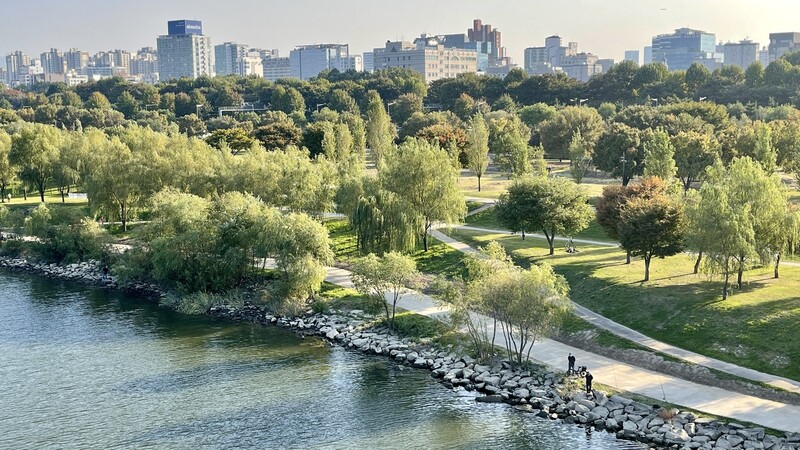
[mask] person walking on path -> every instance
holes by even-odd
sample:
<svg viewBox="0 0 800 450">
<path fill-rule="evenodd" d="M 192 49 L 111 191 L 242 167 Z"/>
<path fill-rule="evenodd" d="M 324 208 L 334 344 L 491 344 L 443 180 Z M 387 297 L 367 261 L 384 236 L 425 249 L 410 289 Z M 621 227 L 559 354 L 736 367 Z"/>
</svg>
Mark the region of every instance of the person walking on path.
<svg viewBox="0 0 800 450">
<path fill-rule="evenodd" d="M 575 356 L 570 353 L 569 352 L 568 359 L 568 372 L 567 370 L 568 375 L 574 374 L 575 372 L 575 364 L 576 360 Z"/>
<path fill-rule="evenodd" d="M 592 385 L 593 377 L 591 373 L 587 370 L 585 377 L 585 381 L 586 393 L 588 394 L 592 393 Z"/>
</svg>

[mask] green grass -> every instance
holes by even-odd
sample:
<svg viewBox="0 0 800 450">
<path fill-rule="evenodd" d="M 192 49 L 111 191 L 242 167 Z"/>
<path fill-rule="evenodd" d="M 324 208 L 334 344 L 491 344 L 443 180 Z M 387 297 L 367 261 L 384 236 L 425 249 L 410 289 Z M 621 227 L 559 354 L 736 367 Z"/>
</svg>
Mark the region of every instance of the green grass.
<svg viewBox="0 0 800 450">
<path fill-rule="evenodd" d="M 785 266 L 779 280 L 772 279 L 772 268 L 753 269 L 745 273 L 743 290 L 733 290 L 726 301 L 721 300 L 721 281 L 692 273 L 693 259 L 685 254 L 654 260 L 651 266 L 651 282 L 642 283 L 644 269 L 642 260 L 635 260 L 629 265 L 624 264 L 625 256 L 620 249 L 583 244 L 579 246 L 580 254 L 567 254 L 558 247 L 554 256 L 548 256 L 545 240 L 529 238 L 523 241 L 518 237 L 505 234 L 487 234 L 463 230 L 452 230 L 451 236 L 474 246 L 483 246 L 495 239 L 507 248 L 519 265 L 526 266 L 538 262 L 548 262 L 569 281 L 573 300 L 603 315 L 656 339 L 721 360 L 794 379 L 800 379 L 800 339 L 796 339 L 800 310 L 800 298 L 797 294 L 797 287 L 800 283 L 800 268 Z"/>
<path fill-rule="evenodd" d="M 450 277 L 463 275 L 465 271 L 464 254 L 429 236 L 428 240 L 429 248 L 427 252 L 423 251 L 422 244 L 418 245 L 416 250 L 410 255 L 417 265 L 417 269 L 423 273 L 444 275 Z M 326 222 L 330 235 L 332 249 L 336 260 L 346 262 L 362 256 L 357 247 L 355 233 L 345 220 L 333 220 Z"/>
<path fill-rule="evenodd" d="M 326 300 L 328 308 L 342 310 L 361 310 L 369 314 L 381 314 L 384 310 L 382 304 L 376 302 L 366 295 L 359 293 L 352 289 L 342 287 L 326 281 L 322 285 L 318 296 Z"/>
<path fill-rule="evenodd" d="M 471 216 L 466 217 L 465 221 L 467 225 L 495 229 L 504 229 L 497 219 L 494 208 L 489 208 Z M 571 237 L 575 238 L 613 242 L 604 229 L 600 225 L 594 217 L 588 227 L 580 232 Z"/>
<path fill-rule="evenodd" d="M 484 203 L 475 201 L 467 201 L 466 204 L 468 213 L 484 205 Z"/>
</svg>

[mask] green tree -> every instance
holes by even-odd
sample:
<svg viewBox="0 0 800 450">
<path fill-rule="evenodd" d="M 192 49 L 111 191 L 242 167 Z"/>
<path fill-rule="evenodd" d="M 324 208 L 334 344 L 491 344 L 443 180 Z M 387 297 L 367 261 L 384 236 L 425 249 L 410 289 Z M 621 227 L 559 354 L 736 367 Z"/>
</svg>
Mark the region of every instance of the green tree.
<svg viewBox="0 0 800 450">
<path fill-rule="evenodd" d="M 379 257 L 372 253 L 356 261 L 351 268 L 353 285 L 359 292 L 371 296 L 384 304 L 387 321 L 390 329 L 394 329 L 394 322 L 397 304 L 401 297 L 415 282 L 419 277 L 414 260 L 408 256 L 395 252 L 390 252 L 381 257 Z M 391 311 L 388 307 L 391 302 Z"/>
<path fill-rule="evenodd" d="M 567 158 L 569 145 L 575 132 L 579 131 L 586 142 L 594 146 L 606 127 L 603 120 L 595 109 L 587 107 L 565 107 L 554 117 L 541 124 L 540 131 L 542 143 L 548 156 L 561 159 Z"/>
<path fill-rule="evenodd" d="M 677 170 L 674 158 L 675 150 L 668 135 L 663 129 L 659 129 L 648 135 L 643 141 L 643 147 L 645 155 L 643 177 L 658 177 L 668 182 L 676 176 Z"/>
<path fill-rule="evenodd" d="M 214 130 L 204 141 L 210 145 L 220 150 L 224 146 L 230 150 L 235 155 L 244 150 L 248 150 L 255 144 L 255 140 L 248 135 L 242 128 L 234 127 L 234 128 Z"/>
<path fill-rule="evenodd" d="M 130 92 L 124 91 L 119 97 L 116 103 L 116 109 L 122 113 L 123 113 L 126 119 L 132 119 L 136 114 L 140 108 L 139 104 Z"/>
<path fill-rule="evenodd" d="M 691 131 L 689 132 L 680 132 L 671 139 L 675 148 L 675 159 L 677 170 L 677 176 L 683 182 L 684 191 L 687 191 L 693 182 L 699 181 L 703 180 L 707 168 L 713 165 L 715 162 L 720 160 L 721 152 L 720 144 L 713 138 L 707 135 Z"/>
<path fill-rule="evenodd" d="M 525 178 L 516 180 L 500 198 L 495 208 L 498 219 L 503 226 L 514 232 L 522 232 L 523 238 L 525 232 L 542 231 L 548 242 L 550 255 L 554 255 L 554 240 L 557 235 L 572 235 L 586 228 L 593 214 L 592 208 L 587 204 L 585 195 L 577 184 L 569 180 L 557 178 Z"/>
<path fill-rule="evenodd" d="M 86 109 L 111 109 L 111 104 L 107 98 L 100 92 L 96 91 L 91 93 L 91 94 L 86 102 Z"/>
<path fill-rule="evenodd" d="M 436 222 L 452 223 L 462 219 L 466 213 L 466 203 L 458 185 L 458 172 L 451 163 L 447 152 L 423 140 L 407 139 L 398 150 L 386 158 L 385 167 L 379 167 L 378 176 L 385 188 L 403 198 L 422 219 L 423 227 L 421 231 L 424 250 L 428 250 L 428 232 Z"/>
<path fill-rule="evenodd" d="M 571 311 L 572 307 L 567 296 L 569 288 L 563 277 L 554 273 L 549 264 L 543 263 L 524 270 L 514 268 L 502 270 L 494 274 L 490 282 L 482 282 L 477 290 L 486 303 L 502 305 L 497 311 L 499 322 L 503 330 L 508 358 L 518 367 L 522 366 L 523 362 L 529 359 L 532 348 L 536 340 L 544 338 L 552 334 Z"/>
<path fill-rule="evenodd" d="M 641 146 L 640 132 L 636 129 L 621 123 L 615 123 L 603 133 L 597 141 L 593 151 L 592 161 L 597 168 L 607 172 L 616 177 L 621 177 L 623 186 L 627 186 L 632 178 L 643 173 L 644 163 L 644 153 Z"/>
<path fill-rule="evenodd" d="M 63 133 L 52 126 L 39 124 L 27 124 L 18 128 L 12 137 L 12 144 L 9 156 L 9 162 L 19 168 L 19 178 L 24 182 L 36 187 L 40 195 L 41 202 L 44 202 L 44 193 L 48 183 L 52 179 L 54 168 L 57 163 L 61 146 L 64 139 Z"/>
<path fill-rule="evenodd" d="M 370 91 L 367 96 L 368 100 L 366 130 L 366 141 L 367 145 L 372 151 L 376 164 L 381 164 L 383 159 L 390 151 L 393 145 L 394 129 L 385 108 L 383 101 L 380 96 L 376 91 Z"/>
<path fill-rule="evenodd" d="M 641 256 L 645 264 L 645 270 L 644 281 L 650 281 L 650 264 L 653 257 L 662 258 L 680 253 L 683 248 L 685 236 L 685 221 L 680 205 L 664 195 L 660 195 L 650 198 L 636 198 L 628 200 L 622 210 L 618 234 L 620 239 L 621 246 L 633 256 Z"/>
<path fill-rule="evenodd" d="M 285 87 L 282 85 L 277 85 L 272 93 L 270 102 L 273 110 L 277 111 L 281 111 L 287 114 L 290 114 L 294 112 L 303 112 L 307 108 L 303 97 L 298 90 L 293 87 Z"/>
<path fill-rule="evenodd" d="M 302 139 L 302 132 L 300 128 L 295 125 L 292 121 L 281 121 L 261 126 L 254 131 L 254 137 L 259 140 L 266 149 L 271 150 L 282 150 L 289 146 L 294 146 L 299 145 Z"/>
<path fill-rule="evenodd" d="M 354 114 L 360 114 L 360 110 L 356 102 L 348 92 L 342 89 L 336 89 L 332 91 L 328 100 L 328 106 L 335 111 L 340 112 L 348 112 Z"/>
<path fill-rule="evenodd" d="M 530 135 L 529 129 L 515 116 L 506 115 L 489 119 L 489 147 L 494 156 L 493 160 L 500 169 L 510 175 L 515 177 L 527 175 L 532 173 L 533 167 L 531 163 L 532 153 L 528 143 Z"/>
<path fill-rule="evenodd" d="M 576 183 L 580 184 L 591 164 L 591 150 L 583 139 L 579 131 L 574 134 L 569 146 L 570 168 L 570 173 Z"/>
<path fill-rule="evenodd" d="M 487 168 L 489 160 L 488 154 L 489 148 L 488 144 L 489 134 L 485 121 L 482 115 L 478 113 L 469 120 L 467 135 L 468 143 L 466 150 L 467 166 L 476 176 L 478 180 L 478 191 L 481 192 L 481 178 Z"/>
<path fill-rule="evenodd" d="M 0 203 L 4 203 L 6 200 L 6 188 L 13 182 L 16 177 L 16 167 L 13 166 L 9 158 L 12 145 L 12 137 L 2 129 L 0 129 Z"/>
<path fill-rule="evenodd" d="M 407 93 L 398 97 L 390 109 L 392 121 L 397 124 L 402 124 L 415 113 L 423 113 L 423 99 L 416 94 L 412 93 Z"/>
<path fill-rule="evenodd" d="M 81 174 L 84 170 L 87 149 L 85 137 L 81 132 L 72 132 L 65 135 L 59 150 L 58 158 L 53 167 L 53 178 L 62 199 L 62 203 L 65 203 L 65 197 L 69 192 L 71 187 L 77 185 L 81 178 Z"/>
<path fill-rule="evenodd" d="M 204 121 L 194 113 L 179 117 L 177 121 L 180 131 L 190 137 L 197 136 L 201 136 L 206 133 L 207 129 Z"/>
</svg>

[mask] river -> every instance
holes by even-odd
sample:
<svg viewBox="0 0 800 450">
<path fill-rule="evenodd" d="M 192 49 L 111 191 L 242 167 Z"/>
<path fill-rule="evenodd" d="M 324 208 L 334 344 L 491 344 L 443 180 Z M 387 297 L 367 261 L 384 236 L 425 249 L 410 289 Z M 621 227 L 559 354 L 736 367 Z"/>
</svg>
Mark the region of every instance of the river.
<svg viewBox="0 0 800 450">
<path fill-rule="evenodd" d="M 447 390 L 424 371 L 399 366 L 386 359 L 353 353 L 313 338 L 302 339 L 282 329 L 183 315 L 149 304 L 127 294 L 32 276 L 0 272 L 0 449 L 80 448 L 181 449 L 212 448 L 381 449 L 385 448 L 444 449 L 522 448 L 545 449 L 605 449 L 638 448 L 602 432 L 591 432 L 576 426 L 559 424 L 516 411 L 505 405 L 477 404 L 471 395 Z"/>
</svg>

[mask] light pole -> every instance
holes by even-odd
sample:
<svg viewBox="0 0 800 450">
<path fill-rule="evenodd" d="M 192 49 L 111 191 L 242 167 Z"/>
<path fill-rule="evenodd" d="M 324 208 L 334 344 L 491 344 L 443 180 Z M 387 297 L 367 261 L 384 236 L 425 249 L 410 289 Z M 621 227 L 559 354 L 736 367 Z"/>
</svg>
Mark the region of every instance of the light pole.
<svg viewBox="0 0 800 450">
<path fill-rule="evenodd" d="M 196 107 L 196 114 L 199 118 L 200 116 L 200 111 L 203 106 L 202 104 L 197 104 Z"/>
<path fill-rule="evenodd" d="M 648 98 L 648 100 L 654 102 L 655 106 L 659 106 L 659 99 L 657 98 Z"/>
<path fill-rule="evenodd" d="M 620 159 L 620 161 L 622 164 L 622 184 L 624 187 L 625 183 L 625 165 L 627 161 L 626 156 L 626 151 L 624 150 Z"/>
<path fill-rule="evenodd" d="M 697 101 L 701 102 L 707 99 L 707 97 L 699 97 L 699 100 Z"/>
<path fill-rule="evenodd" d="M 320 103 L 316 104 L 316 112 L 318 112 L 320 111 L 320 107 L 322 106 L 326 106 L 328 104 L 326 103 Z"/>
<path fill-rule="evenodd" d="M 394 101 L 392 102 L 387 102 L 386 111 L 387 109 L 387 116 L 388 114 L 391 118 L 390 113 L 390 108 L 391 106 L 396 104 L 397 102 L 398 101 Z"/>
</svg>

